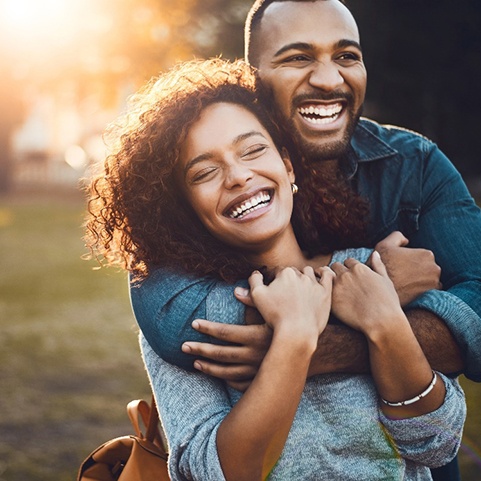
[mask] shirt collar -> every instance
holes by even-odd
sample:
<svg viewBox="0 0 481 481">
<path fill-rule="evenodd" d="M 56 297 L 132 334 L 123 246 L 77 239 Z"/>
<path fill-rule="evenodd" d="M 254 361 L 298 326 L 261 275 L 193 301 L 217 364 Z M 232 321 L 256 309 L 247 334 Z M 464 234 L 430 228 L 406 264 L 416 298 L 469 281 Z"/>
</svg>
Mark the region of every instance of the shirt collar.
<svg viewBox="0 0 481 481">
<path fill-rule="evenodd" d="M 356 174 L 359 163 L 373 161 L 383 159 L 395 155 L 399 152 L 383 141 L 381 137 L 375 134 L 373 130 L 378 130 L 379 126 L 366 119 L 361 118 L 356 128 L 352 138 L 350 148 L 343 163 L 342 168 L 348 180 Z"/>
</svg>

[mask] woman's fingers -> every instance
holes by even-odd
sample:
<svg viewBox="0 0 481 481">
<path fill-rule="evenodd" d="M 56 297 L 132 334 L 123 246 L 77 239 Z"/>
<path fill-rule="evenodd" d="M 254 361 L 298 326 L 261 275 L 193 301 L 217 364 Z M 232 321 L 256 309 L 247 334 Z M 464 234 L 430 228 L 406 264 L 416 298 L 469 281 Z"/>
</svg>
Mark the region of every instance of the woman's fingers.
<svg viewBox="0 0 481 481">
<path fill-rule="evenodd" d="M 382 277 L 389 278 L 386 268 L 385 264 L 383 263 L 379 253 L 376 251 L 374 251 L 371 257 L 371 266 L 374 271 L 382 276 Z"/>
<path fill-rule="evenodd" d="M 332 284 L 333 281 L 336 276 L 336 273 L 328 266 L 325 266 L 318 268 L 315 270 L 315 274 L 317 279 L 319 283 L 325 287 Z"/>
<path fill-rule="evenodd" d="M 257 271 L 253 271 L 248 280 L 251 290 L 255 288 L 256 287 L 263 286 L 264 284 L 264 278 L 261 272 L 256 270 Z"/>
</svg>

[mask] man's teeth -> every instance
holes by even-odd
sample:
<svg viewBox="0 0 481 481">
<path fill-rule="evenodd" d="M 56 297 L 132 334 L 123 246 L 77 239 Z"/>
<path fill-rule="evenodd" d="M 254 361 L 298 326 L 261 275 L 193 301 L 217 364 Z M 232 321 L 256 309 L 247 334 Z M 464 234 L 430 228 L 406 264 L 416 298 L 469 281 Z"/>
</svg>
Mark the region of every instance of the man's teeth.
<svg viewBox="0 0 481 481">
<path fill-rule="evenodd" d="M 332 106 L 315 106 L 303 107 L 299 108 L 299 112 L 303 117 L 306 121 L 316 124 L 327 124 L 337 119 L 339 115 L 342 110 L 342 104 L 337 104 Z"/>
<path fill-rule="evenodd" d="M 261 193 L 251 198 L 237 207 L 228 215 L 232 218 L 236 219 L 244 216 L 268 204 L 271 200 L 271 196 L 267 193 Z"/>
</svg>

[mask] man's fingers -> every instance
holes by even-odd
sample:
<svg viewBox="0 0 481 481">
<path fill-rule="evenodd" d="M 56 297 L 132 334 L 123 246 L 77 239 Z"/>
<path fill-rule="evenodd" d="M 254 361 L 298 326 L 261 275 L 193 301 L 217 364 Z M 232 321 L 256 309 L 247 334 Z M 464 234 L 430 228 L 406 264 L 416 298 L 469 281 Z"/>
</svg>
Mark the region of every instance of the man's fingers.
<svg viewBox="0 0 481 481">
<path fill-rule="evenodd" d="M 381 241 L 377 244 L 376 248 L 389 247 L 404 247 L 408 245 L 409 241 L 400 231 L 394 231 Z"/>
<path fill-rule="evenodd" d="M 194 367 L 199 371 L 210 376 L 225 380 L 231 382 L 244 382 L 252 380 L 255 376 L 258 370 L 252 366 L 244 365 L 225 365 L 214 363 L 204 360 L 196 360 L 194 363 Z"/>
<path fill-rule="evenodd" d="M 250 349 L 244 346 L 228 346 L 206 343 L 187 341 L 182 346 L 182 351 L 197 357 L 202 357 L 220 363 L 236 364 L 241 363 L 252 363 L 253 353 Z"/>
<path fill-rule="evenodd" d="M 238 381 L 240 382 L 234 381 L 228 381 L 227 384 L 232 388 L 236 390 L 241 392 L 245 392 L 250 385 L 252 381 L 253 380 L 247 380 L 245 381 Z"/>
<path fill-rule="evenodd" d="M 260 337 L 268 327 L 263 324 L 241 325 L 228 324 L 197 319 L 191 324 L 197 331 L 220 340 L 236 344 L 256 344 L 256 342 Z"/>
</svg>

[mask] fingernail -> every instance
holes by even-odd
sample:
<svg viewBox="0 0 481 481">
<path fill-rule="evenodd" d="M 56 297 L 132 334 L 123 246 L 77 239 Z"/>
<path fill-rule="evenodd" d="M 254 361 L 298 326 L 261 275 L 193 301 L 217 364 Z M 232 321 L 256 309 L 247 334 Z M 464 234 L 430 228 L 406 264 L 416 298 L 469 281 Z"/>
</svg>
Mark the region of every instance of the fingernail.
<svg viewBox="0 0 481 481">
<path fill-rule="evenodd" d="M 191 346 L 189 344 L 185 343 L 182 346 L 182 351 L 188 353 L 192 352 L 191 351 Z"/>
<path fill-rule="evenodd" d="M 379 252 L 376 250 L 373 251 L 373 256 L 377 257 L 379 259 L 381 258 Z"/>
<path fill-rule="evenodd" d="M 235 290 L 236 294 L 237 294 L 244 297 L 248 296 L 249 290 L 245 288 L 241 287 L 236 287 Z"/>
<path fill-rule="evenodd" d="M 201 366 L 200 362 L 196 361 L 194 363 L 194 368 L 200 371 L 202 371 L 202 364 Z"/>
<path fill-rule="evenodd" d="M 195 329 L 199 329 L 200 327 L 200 325 L 197 320 L 194 320 L 192 323 L 192 327 Z"/>
</svg>

